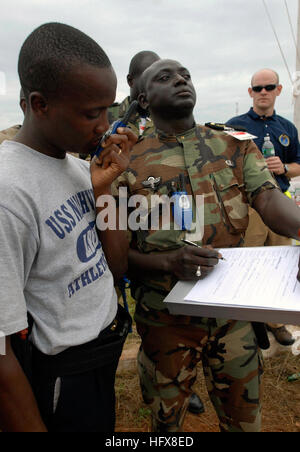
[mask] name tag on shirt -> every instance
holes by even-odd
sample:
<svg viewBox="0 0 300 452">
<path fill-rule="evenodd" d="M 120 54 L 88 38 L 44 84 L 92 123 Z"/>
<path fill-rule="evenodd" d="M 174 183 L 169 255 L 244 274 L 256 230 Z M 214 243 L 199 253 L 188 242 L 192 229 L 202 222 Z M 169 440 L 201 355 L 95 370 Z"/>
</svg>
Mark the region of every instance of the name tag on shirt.
<svg viewBox="0 0 300 452">
<path fill-rule="evenodd" d="M 237 139 L 242 141 L 245 140 L 249 140 L 257 138 L 258 137 L 247 132 L 241 131 L 228 130 L 227 132 L 225 129 L 225 133 Z"/>
</svg>

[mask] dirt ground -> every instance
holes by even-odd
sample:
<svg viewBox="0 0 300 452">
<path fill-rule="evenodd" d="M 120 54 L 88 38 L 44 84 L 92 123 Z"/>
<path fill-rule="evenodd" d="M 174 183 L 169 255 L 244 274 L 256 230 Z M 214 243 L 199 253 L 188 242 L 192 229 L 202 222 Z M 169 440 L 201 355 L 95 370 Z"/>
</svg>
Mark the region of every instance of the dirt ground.
<svg viewBox="0 0 300 452">
<path fill-rule="evenodd" d="M 271 349 L 264 353 L 265 359 L 263 410 L 262 432 L 300 432 L 300 380 L 292 382 L 287 381 L 288 376 L 300 371 L 300 356 L 293 355 L 291 347 L 281 347 L 274 339 L 270 332 Z M 139 344 L 139 337 L 134 333 L 129 336 L 126 343 L 117 373 L 116 386 L 116 396 L 117 400 L 116 407 L 117 412 L 116 427 L 116 432 L 150 432 L 150 410 L 143 402 L 141 395 L 136 367 L 136 355 Z M 187 414 L 184 426 L 185 432 L 219 432 L 218 420 L 209 399 L 206 389 L 201 367 L 199 365 L 197 381 L 194 386 L 194 390 L 201 398 L 205 405 L 205 413 L 199 415 Z M 300 331 L 300 327 L 289 327 L 291 332 Z"/>
</svg>

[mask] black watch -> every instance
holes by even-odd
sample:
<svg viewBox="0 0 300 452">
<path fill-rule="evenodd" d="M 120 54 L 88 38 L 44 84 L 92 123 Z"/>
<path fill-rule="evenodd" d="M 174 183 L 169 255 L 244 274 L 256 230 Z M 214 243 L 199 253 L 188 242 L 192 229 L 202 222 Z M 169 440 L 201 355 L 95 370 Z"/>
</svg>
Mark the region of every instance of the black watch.
<svg viewBox="0 0 300 452">
<path fill-rule="evenodd" d="M 284 164 L 284 174 L 287 174 L 289 170 L 288 165 L 286 164 Z"/>
</svg>

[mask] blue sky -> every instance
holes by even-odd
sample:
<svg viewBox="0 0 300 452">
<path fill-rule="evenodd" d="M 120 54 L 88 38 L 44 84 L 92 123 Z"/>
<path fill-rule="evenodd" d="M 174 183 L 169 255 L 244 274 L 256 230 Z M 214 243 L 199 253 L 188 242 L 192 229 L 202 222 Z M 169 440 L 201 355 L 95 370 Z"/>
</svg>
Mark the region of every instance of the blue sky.
<svg viewBox="0 0 300 452">
<path fill-rule="evenodd" d="M 198 98 L 195 112 L 196 122 L 203 123 L 208 121 L 223 122 L 236 114 L 237 108 L 240 114 L 248 110 L 252 103 L 247 92 L 252 73 L 264 67 L 271 67 L 279 73 L 284 89 L 276 105 L 277 112 L 283 116 L 293 120 L 292 86 L 263 4 L 263 0 L 188 0 L 184 2 L 177 0 L 94 0 L 10 0 L 1 8 L 0 23 L 0 73 L 5 74 L 6 86 L 6 95 L 0 94 L 0 130 L 22 121 L 22 115 L 18 106 L 19 84 L 17 73 L 18 52 L 24 40 L 33 29 L 45 22 L 58 21 L 77 27 L 95 39 L 109 55 L 118 77 L 117 100 L 122 100 L 128 93 L 126 77 L 130 60 L 134 54 L 141 50 L 154 50 L 163 58 L 170 58 L 178 60 L 190 70 Z M 296 52 L 284 0 L 265 0 L 269 10 L 291 73 L 296 71 Z M 296 32 L 298 0 L 286 0 L 295 33 Z"/>
</svg>

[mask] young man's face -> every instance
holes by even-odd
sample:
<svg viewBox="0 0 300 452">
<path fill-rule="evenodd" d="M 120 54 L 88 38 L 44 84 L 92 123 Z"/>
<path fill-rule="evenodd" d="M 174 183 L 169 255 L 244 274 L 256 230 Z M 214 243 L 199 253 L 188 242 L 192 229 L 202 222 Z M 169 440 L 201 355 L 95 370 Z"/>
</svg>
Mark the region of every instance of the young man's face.
<svg viewBox="0 0 300 452">
<path fill-rule="evenodd" d="M 189 71 L 176 61 L 172 60 L 160 60 L 148 68 L 145 73 L 146 77 L 145 89 L 147 101 L 149 105 L 151 112 L 164 116 L 172 118 L 179 118 L 184 117 L 192 112 L 196 102 L 196 95 Z"/>
<path fill-rule="evenodd" d="M 94 151 L 101 137 L 109 127 L 107 116 L 107 108 L 114 102 L 117 83 L 115 74 L 112 68 L 99 68 L 88 65 L 81 65 L 69 74 L 63 88 L 59 90 L 56 97 L 49 100 L 48 109 L 47 120 L 44 126 L 44 134 L 49 142 L 55 147 L 63 151 L 76 153 L 87 154 Z"/>
</svg>

